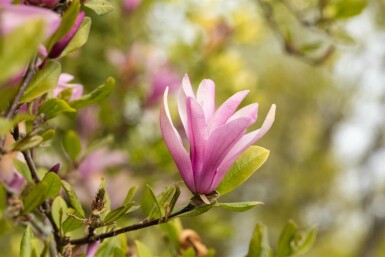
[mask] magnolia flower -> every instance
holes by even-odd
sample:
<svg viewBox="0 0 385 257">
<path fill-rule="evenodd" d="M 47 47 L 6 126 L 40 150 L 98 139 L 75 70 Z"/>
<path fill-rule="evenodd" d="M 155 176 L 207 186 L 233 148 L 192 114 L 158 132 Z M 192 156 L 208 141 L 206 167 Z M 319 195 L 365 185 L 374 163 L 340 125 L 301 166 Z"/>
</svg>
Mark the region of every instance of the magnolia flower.
<svg viewBox="0 0 385 257">
<path fill-rule="evenodd" d="M 200 83 L 196 97 L 193 91 L 191 84 L 186 74 L 182 82 L 182 87 L 179 94 L 178 101 L 178 108 L 180 117 L 189 142 L 190 153 L 188 153 L 184 147 L 180 136 L 173 124 L 170 114 L 167 101 L 168 89 L 165 91 L 160 113 L 160 124 L 162 133 L 166 144 L 187 186 L 192 193 L 209 194 L 215 190 L 229 169 L 235 161 L 249 146 L 253 144 L 264 135 L 269 130 L 273 123 L 275 115 L 275 105 L 272 106 L 261 128 L 245 135 L 247 128 L 254 124 L 257 118 L 258 104 L 254 103 L 242 108 L 236 112 L 236 110 L 249 91 L 242 91 L 235 94 L 226 101 L 215 111 L 215 85 L 213 81 L 205 79 Z"/>
<path fill-rule="evenodd" d="M 42 8 L 30 6 L 19 5 L 15 5 L 7 4 L 7 1 L 2 1 L 0 4 L 0 35 L 5 35 L 11 32 L 18 27 L 28 23 L 35 20 L 41 20 L 45 23 L 46 27 L 45 34 L 45 38 L 49 37 L 56 31 L 60 24 L 61 20 L 60 16 L 56 13 L 50 10 Z"/>
<path fill-rule="evenodd" d="M 72 90 L 72 94 L 70 99 L 68 100 L 72 101 L 77 99 L 81 97 L 83 93 L 83 86 L 80 84 L 74 83 L 76 84 L 70 84 L 69 82 L 74 79 L 74 76 L 66 73 L 62 73 L 59 78 L 57 87 L 53 90 L 53 96 L 56 97 L 64 90 L 68 88 L 71 88 Z"/>
<path fill-rule="evenodd" d="M 76 34 L 80 27 L 84 19 L 85 15 L 85 14 L 82 10 L 78 15 L 76 19 L 69 32 L 60 39 L 52 48 L 48 56 L 50 58 L 56 58 L 60 56 L 63 51 Z"/>
</svg>

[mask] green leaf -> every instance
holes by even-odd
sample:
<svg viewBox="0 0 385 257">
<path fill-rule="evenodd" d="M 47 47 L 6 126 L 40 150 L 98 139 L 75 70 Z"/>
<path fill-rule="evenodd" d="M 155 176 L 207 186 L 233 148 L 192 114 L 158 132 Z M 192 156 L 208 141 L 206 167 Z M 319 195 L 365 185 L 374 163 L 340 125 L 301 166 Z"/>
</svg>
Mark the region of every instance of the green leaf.
<svg viewBox="0 0 385 257">
<path fill-rule="evenodd" d="M 65 235 L 67 233 L 73 231 L 83 226 L 83 225 L 82 221 L 71 216 L 68 216 L 64 221 L 62 225 L 62 230 Z M 75 215 L 78 214 L 77 211 Z"/>
<path fill-rule="evenodd" d="M 283 257 L 292 256 L 293 252 L 292 246 L 291 245 L 291 241 L 293 240 L 298 229 L 296 224 L 292 221 L 288 221 L 288 222 L 285 227 L 281 233 L 279 241 L 277 247 L 277 252 L 276 256 L 279 257 Z"/>
<path fill-rule="evenodd" d="M 83 209 L 79 199 L 72 187 L 69 183 L 63 180 L 61 180 L 62 185 L 65 191 L 72 206 L 79 214 L 82 217 L 80 218 L 85 218 L 85 213 Z"/>
<path fill-rule="evenodd" d="M 254 231 L 253 236 L 249 244 L 249 248 L 248 253 L 245 257 L 271 257 L 273 256 L 272 251 L 269 245 L 268 239 L 268 235 L 266 227 L 262 224 L 257 224 L 255 227 Z"/>
<path fill-rule="evenodd" d="M 61 196 L 57 196 L 54 200 L 52 204 L 51 209 L 52 216 L 54 220 L 56 225 L 60 228 L 62 227 L 62 224 L 64 220 L 67 215 L 66 214 L 68 210 L 67 204 Z"/>
<path fill-rule="evenodd" d="M 28 167 L 26 163 L 21 161 L 16 158 L 14 160 L 13 158 L 13 163 L 17 171 L 28 181 L 32 181 L 31 173 L 30 172 Z"/>
<path fill-rule="evenodd" d="M 243 212 L 248 210 L 256 206 L 257 205 L 263 204 L 262 202 L 254 201 L 250 202 L 245 202 L 227 203 L 216 203 L 216 207 L 217 206 L 233 211 L 239 212 Z"/>
<path fill-rule="evenodd" d="M 5 81 L 16 75 L 25 68 L 36 52 L 40 43 L 44 40 L 44 31 L 45 25 L 43 21 L 30 21 L 20 26 L 10 33 L 6 35 L 2 35 L 0 41 L 0 57 L 0 84 Z"/>
<path fill-rule="evenodd" d="M 315 241 L 317 233 L 317 228 L 313 228 L 305 231 L 298 232 L 293 240 L 292 239 L 291 246 L 292 246 L 294 255 L 297 256 L 307 253 L 312 247 Z"/>
<path fill-rule="evenodd" d="M 79 138 L 76 132 L 71 130 L 64 135 L 62 142 L 63 146 L 65 151 L 71 159 L 71 160 L 76 161 L 80 154 L 82 150 L 82 146 Z"/>
<path fill-rule="evenodd" d="M 267 159 L 269 155 L 269 150 L 258 146 L 251 146 L 239 157 L 231 168 L 227 173 L 220 184 L 216 190 L 218 192 L 222 195 L 226 194 L 230 192 L 239 186 L 247 180 L 256 170 L 260 168 Z"/>
<path fill-rule="evenodd" d="M 196 257 L 195 250 L 194 252 L 194 248 L 190 247 L 185 251 L 183 252 L 182 257 Z"/>
<path fill-rule="evenodd" d="M 81 25 L 75 35 L 61 54 L 61 58 L 62 57 L 80 48 L 87 42 L 91 25 L 91 18 L 87 17 L 85 17 Z"/>
<path fill-rule="evenodd" d="M 115 8 L 113 6 L 109 1 L 105 0 L 89 0 L 83 5 L 94 11 L 96 14 L 101 15 L 102 15 L 106 14 L 110 12 Z"/>
<path fill-rule="evenodd" d="M 60 26 L 56 31 L 55 33 L 49 40 L 46 47 L 48 51 L 49 52 L 54 45 L 56 43 L 66 35 L 70 30 L 75 22 L 80 11 L 80 2 L 79 0 L 75 0 L 73 1 L 72 1 L 69 7 L 65 12 L 62 17 L 61 25 Z"/>
<path fill-rule="evenodd" d="M 123 205 L 126 205 L 130 203 L 138 188 L 138 186 L 133 186 L 135 187 L 131 187 L 128 192 L 123 203 Z"/>
<path fill-rule="evenodd" d="M 54 61 L 49 61 L 46 65 L 42 70 L 38 71 L 31 81 L 20 102 L 23 103 L 30 102 L 53 89 L 57 86 L 59 77 L 61 73 L 61 63 Z"/>
<path fill-rule="evenodd" d="M 192 217 L 200 215 L 210 210 L 214 205 L 214 203 L 213 203 L 209 205 L 205 205 L 198 207 L 197 207 L 192 210 L 179 215 L 176 217 Z"/>
<path fill-rule="evenodd" d="M 146 185 L 146 191 L 141 204 L 143 210 L 147 215 L 149 219 L 156 217 L 156 218 L 161 217 L 162 213 L 162 210 L 160 205 L 152 189 L 149 185 Z"/>
<path fill-rule="evenodd" d="M 1 215 L 3 212 L 7 207 L 7 194 L 6 190 L 2 184 L 0 184 L 0 220 L 2 217 L 2 215 Z"/>
<path fill-rule="evenodd" d="M 148 248 L 144 244 L 139 241 L 135 240 L 136 247 L 137 249 L 137 253 L 138 257 L 153 257 L 153 256 L 150 252 Z"/>
<path fill-rule="evenodd" d="M 61 187 L 61 181 L 59 177 L 59 176 L 52 172 L 47 172 L 42 181 L 43 184 L 44 182 L 48 184 L 48 187 L 45 193 L 45 199 L 48 199 L 56 196 L 59 194 Z"/>
<path fill-rule="evenodd" d="M 159 224 L 159 226 L 163 231 L 166 234 L 168 241 L 172 243 L 174 249 L 179 249 L 180 247 L 180 243 L 179 236 L 183 229 L 182 223 L 181 223 L 180 219 L 177 218 L 175 219 L 170 220 L 166 223 Z"/>
<path fill-rule="evenodd" d="M 27 136 L 15 142 L 11 147 L 12 150 L 15 151 L 23 151 L 36 147 L 42 143 L 43 142 L 43 138 L 41 136 L 37 135 L 34 136 L 28 135 Z"/>
<path fill-rule="evenodd" d="M 120 207 L 114 210 L 113 210 L 107 214 L 103 221 L 106 223 L 111 223 L 115 221 L 125 214 L 133 205 L 133 202 L 130 202 L 132 203 Z"/>
<path fill-rule="evenodd" d="M 101 85 L 95 89 L 95 90 L 88 94 L 84 95 L 81 97 L 75 100 L 70 102 L 70 106 L 76 109 L 79 109 L 92 104 L 98 103 L 103 100 L 107 98 L 115 87 L 115 80 L 111 77 L 109 77 L 104 84 Z"/>
<path fill-rule="evenodd" d="M 363 0 L 342 0 L 335 2 L 331 2 L 326 8 L 333 14 L 332 16 L 333 18 L 342 19 L 351 18 L 349 17 L 355 16 L 359 14 L 363 11 L 367 4 L 367 2 Z"/>
<path fill-rule="evenodd" d="M 27 226 L 27 227 L 24 232 L 21 240 L 20 249 L 20 257 L 28 257 L 37 256 L 36 250 L 34 246 L 33 247 L 33 242 L 34 236 L 30 226 Z"/>
<path fill-rule="evenodd" d="M 43 142 L 47 141 L 52 139 L 56 133 L 57 132 L 53 129 L 49 129 L 40 134 L 41 137 L 43 138 Z"/>
<path fill-rule="evenodd" d="M 69 106 L 67 102 L 61 99 L 57 98 L 52 98 L 43 103 L 39 108 L 38 111 L 39 114 L 44 114 L 45 121 L 53 118 L 64 112 L 76 112 L 76 109 L 73 108 Z"/>
<path fill-rule="evenodd" d="M 29 120 L 33 120 L 34 118 L 34 116 L 27 114 L 18 114 L 11 120 L 4 118 L 0 117 L 0 136 L 1 136 L 7 133 L 11 130 L 19 123 L 23 121 Z"/>
<path fill-rule="evenodd" d="M 35 209 L 43 203 L 45 199 L 45 194 L 48 189 L 49 189 L 49 185 L 45 182 L 40 182 L 31 189 L 31 190 L 26 196 L 23 200 L 23 204 L 24 208 L 23 209 L 22 214 L 26 214 L 29 213 Z"/>
</svg>

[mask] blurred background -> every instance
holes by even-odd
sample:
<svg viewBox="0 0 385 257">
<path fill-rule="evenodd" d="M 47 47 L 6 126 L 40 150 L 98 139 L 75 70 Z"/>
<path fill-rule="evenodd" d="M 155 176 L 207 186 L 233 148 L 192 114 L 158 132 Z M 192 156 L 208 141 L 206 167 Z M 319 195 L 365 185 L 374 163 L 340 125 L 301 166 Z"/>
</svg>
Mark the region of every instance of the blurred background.
<svg viewBox="0 0 385 257">
<path fill-rule="evenodd" d="M 58 159 L 87 203 L 94 196 L 101 177 L 106 177 L 112 204 L 119 205 L 130 186 L 139 185 L 141 193 L 147 182 L 158 192 L 181 178 L 162 140 L 158 123 L 159 101 L 166 86 L 176 92 L 184 74 L 188 73 L 195 89 L 202 78 L 210 78 L 216 83 L 217 105 L 239 90 L 247 89 L 251 90 L 243 105 L 258 101 L 260 108 L 256 128 L 260 126 L 272 103 L 277 105 L 276 121 L 267 135 L 256 144 L 271 150 L 267 163 L 242 186 L 225 197 L 221 201 L 261 201 L 266 203 L 244 213 L 234 213 L 216 209 L 196 218 L 181 219 L 184 228 L 192 228 L 200 234 L 205 245 L 216 250 L 216 256 L 235 257 L 245 256 L 254 225 L 258 222 L 268 225 L 271 246 L 275 246 L 280 231 L 289 218 L 304 228 L 318 225 L 319 234 L 314 247 L 306 256 L 361 257 L 385 256 L 385 18 L 385 1 L 340 0 L 219 0 L 205 1 L 194 0 L 176 1 L 126 0 L 114 3 L 116 10 L 102 17 L 87 13 L 93 19 L 89 42 L 82 49 L 63 60 L 65 72 L 75 75 L 75 81 L 84 85 L 86 92 L 90 91 L 111 75 L 117 79 L 118 84 L 109 100 L 82 110 L 75 121 L 64 117 L 57 125 L 58 132 L 73 129 L 79 133 L 84 144 L 93 145 L 77 168 L 60 158 L 60 146 L 56 147 L 58 154 L 41 150 L 39 164 Z M 160 228 L 150 228 L 127 237 L 138 238 L 148 245 L 155 255 L 164 256 L 165 243 L 159 239 Z M 183 201 L 188 202 L 189 195 L 183 186 Z"/>
</svg>

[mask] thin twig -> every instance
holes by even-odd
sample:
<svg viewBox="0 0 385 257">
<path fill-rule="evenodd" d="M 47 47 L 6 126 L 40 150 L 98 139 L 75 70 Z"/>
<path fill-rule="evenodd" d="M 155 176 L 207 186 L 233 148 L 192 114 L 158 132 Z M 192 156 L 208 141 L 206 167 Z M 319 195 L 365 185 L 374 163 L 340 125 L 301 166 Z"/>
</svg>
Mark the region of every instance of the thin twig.
<svg viewBox="0 0 385 257">
<path fill-rule="evenodd" d="M 152 226 L 168 222 L 171 219 L 177 216 L 192 210 L 195 208 L 193 204 L 188 204 L 187 206 L 180 210 L 170 215 L 169 215 L 167 219 L 164 217 L 159 218 L 132 225 L 108 232 L 97 235 L 93 235 L 92 237 L 86 236 L 82 238 L 69 240 L 63 240 L 62 244 L 73 244 L 71 245 L 87 244 L 108 238 L 124 233 Z"/>
</svg>

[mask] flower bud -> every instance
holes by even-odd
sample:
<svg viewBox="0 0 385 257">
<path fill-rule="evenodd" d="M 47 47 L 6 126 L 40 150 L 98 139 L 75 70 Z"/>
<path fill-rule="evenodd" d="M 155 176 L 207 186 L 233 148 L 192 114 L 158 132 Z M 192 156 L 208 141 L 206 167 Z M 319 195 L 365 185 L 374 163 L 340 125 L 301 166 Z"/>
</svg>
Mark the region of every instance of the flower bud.
<svg viewBox="0 0 385 257">
<path fill-rule="evenodd" d="M 57 163 L 49 169 L 49 172 L 53 172 L 57 174 L 60 168 L 60 163 Z"/>
<path fill-rule="evenodd" d="M 124 11 L 129 12 L 129 13 L 132 12 L 138 7 L 141 2 L 141 0 L 123 0 L 123 6 L 122 6 Z"/>
</svg>

